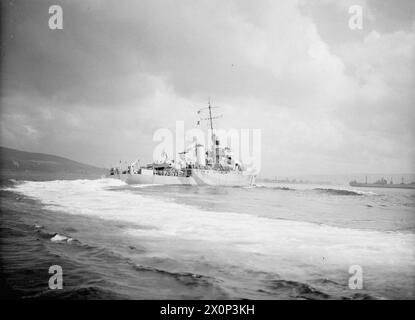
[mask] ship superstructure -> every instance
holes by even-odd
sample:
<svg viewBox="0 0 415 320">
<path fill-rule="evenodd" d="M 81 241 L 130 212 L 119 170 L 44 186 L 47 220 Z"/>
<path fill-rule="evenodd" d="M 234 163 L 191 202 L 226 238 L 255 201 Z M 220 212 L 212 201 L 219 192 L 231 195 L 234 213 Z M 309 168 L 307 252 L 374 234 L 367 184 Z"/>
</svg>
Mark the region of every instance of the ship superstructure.
<svg viewBox="0 0 415 320">
<path fill-rule="evenodd" d="M 130 184 L 158 184 L 181 185 L 201 185 L 224 186 L 248 186 L 255 183 L 255 175 L 247 171 L 243 164 L 239 163 L 239 159 L 235 159 L 230 148 L 221 146 L 219 140 L 214 131 L 213 124 L 213 120 L 221 116 L 212 116 L 212 107 L 209 100 L 208 106 L 199 110 L 197 114 L 201 114 L 203 110 L 208 112 L 207 118 L 201 119 L 198 122 L 205 120 L 209 122 L 211 144 L 210 148 L 205 148 L 203 144 L 195 143 L 185 151 L 181 152 L 178 161 L 169 160 L 166 153 L 163 160 L 143 166 L 137 160 L 128 165 L 124 168 L 118 167 L 114 167 L 110 169 L 110 176 L 118 178 Z"/>
</svg>

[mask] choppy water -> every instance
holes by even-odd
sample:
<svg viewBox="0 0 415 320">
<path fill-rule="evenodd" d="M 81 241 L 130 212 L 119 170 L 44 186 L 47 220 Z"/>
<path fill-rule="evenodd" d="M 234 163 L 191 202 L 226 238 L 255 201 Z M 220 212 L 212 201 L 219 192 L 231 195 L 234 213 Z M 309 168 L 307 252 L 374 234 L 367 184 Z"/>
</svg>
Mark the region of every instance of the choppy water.
<svg viewBox="0 0 415 320">
<path fill-rule="evenodd" d="M 415 194 L 414 190 L 352 188 L 345 186 L 281 185 L 269 184 L 248 188 L 226 188 L 171 186 L 129 186 L 118 180 L 110 179 L 93 180 L 9 181 L 1 190 L 2 221 L 1 226 L 1 273 L 7 285 L 17 296 L 31 298 L 56 298 L 221 299 L 316 299 L 415 298 Z M 62 265 L 64 277 L 64 289 L 57 291 L 48 290 L 49 265 Z M 363 290 L 351 290 L 348 285 L 349 267 L 357 264 L 363 269 Z"/>
</svg>

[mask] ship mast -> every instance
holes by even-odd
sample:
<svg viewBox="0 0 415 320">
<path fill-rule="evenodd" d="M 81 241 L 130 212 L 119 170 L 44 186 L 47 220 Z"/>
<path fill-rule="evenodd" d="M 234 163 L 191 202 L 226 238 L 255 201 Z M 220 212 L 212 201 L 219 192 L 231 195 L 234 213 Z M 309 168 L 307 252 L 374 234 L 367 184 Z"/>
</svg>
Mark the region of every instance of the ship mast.
<svg viewBox="0 0 415 320">
<path fill-rule="evenodd" d="M 213 126 L 212 113 L 211 109 L 210 96 L 209 99 L 208 104 L 209 116 L 211 131 L 212 151 L 213 164 L 217 163 L 216 162 L 216 154 L 215 150 L 216 144 L 216 139 L 213 130 Z"/>
<path fill-rule="evenodd" d="M 213 135 L 213 124 L 212 117 L 211 108 L 210 99 L 209 97 L 208 107 L 209 111 L 209 115 L 210 125 L 212 132 L 212 137 Z"/>
<path fill-rule="evenodd" d="M 198 109 L 198 114 L 200 114 L 202 110 L 204 110 L 208 109 L 209 113 L 209 115 L 207 118 L 201 119 L 198 122 L 199 125 L 200 121 L 207 120 L 209 120 L 210 127 L 211 131 L 212 151 L 213 164 L 216 164 L 218 161 L 218 156 L 215 149 L 216 147 L 216 139 L 215 135 L 213 131 L 213 120 L 216 119 L 223 117 L 221 116 L 223 115 L 216 116 L 212 116 L 212 109 L 215 108 L 220 108 L 218 107 L 211 107 L 210 96 L 208 101 L 208 105 L 207 109 L 206 107 L 199 110 Z"/>
</svg>

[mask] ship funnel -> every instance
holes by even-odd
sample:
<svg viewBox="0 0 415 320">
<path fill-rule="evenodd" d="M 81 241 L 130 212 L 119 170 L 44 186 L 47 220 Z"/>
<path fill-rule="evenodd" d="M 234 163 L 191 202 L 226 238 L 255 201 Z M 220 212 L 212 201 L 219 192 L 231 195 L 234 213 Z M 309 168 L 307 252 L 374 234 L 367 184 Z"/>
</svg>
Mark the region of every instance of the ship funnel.
<svg viewBox="0 0 415 320">
<path fill-rule="evenodd" d="M 205 150 L 204 146 L 200 144 L 197 144 L 196 147 L 196 161 L 197 165 L 201 166 L 205 166 L 206 165 Z"/>
</svg>

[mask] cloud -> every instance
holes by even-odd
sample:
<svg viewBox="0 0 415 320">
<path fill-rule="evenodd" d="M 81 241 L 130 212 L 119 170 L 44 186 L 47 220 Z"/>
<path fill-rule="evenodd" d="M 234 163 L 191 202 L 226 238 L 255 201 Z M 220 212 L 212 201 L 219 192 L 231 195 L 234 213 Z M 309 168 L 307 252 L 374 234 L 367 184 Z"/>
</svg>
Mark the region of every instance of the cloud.
<svg viewBox="0 0 415 320">
<path fill-rule="evenodd" d="M 406 26 L 387 32 L 370 29 L 371 23 L 382 24 L 386 19 L 372 2 L 361 1 L 370 14 L 364 32 L 356 34 L 347 27 L 347 0 L 335 5 L 312 1 L 162 1 L 150 1 L 60 1 L 64 14 L 64 30 L 52 31 L 47 28 L 49 1 L 26 2 L 18 1 L 3 7 L 5 19 L 2 37 L 4 50 L 2 80 L 2 145 L 53 153 L 100 165 L 107 165 L 120 159 L 141 157 L 150 160 L 154 146 L 151 135 L 160 127 L 174 127 L 175 120 L 184 120 L 189 128 L 195 123 L 195 112 L 211 95 L 213 102 L 221 105 L 224 119 L 217 124 L 229 128 L 260 128 L 263 133 L 263 174 L 296 173 L 381 170 L 413 171 L 414 144 L 413 119 L 414 55 L 415 30 Z M 332 15 L 344 19 L 343 23 L 333 21 Z"/>
</svg>

